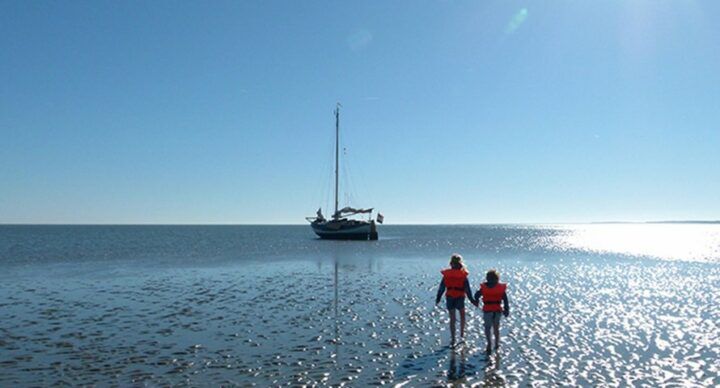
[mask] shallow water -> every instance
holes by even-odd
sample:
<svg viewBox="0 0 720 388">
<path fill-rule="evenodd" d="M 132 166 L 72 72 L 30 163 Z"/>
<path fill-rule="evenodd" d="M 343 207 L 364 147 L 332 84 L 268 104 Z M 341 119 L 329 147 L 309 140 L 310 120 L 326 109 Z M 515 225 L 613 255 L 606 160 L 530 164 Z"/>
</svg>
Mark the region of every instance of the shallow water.
<svg viewBox="0 0 720 388">
<path fill-rule="evenodd" d="M 0 386 L 73 384 L 102 385 L 281 385 L 285 384 L 372 385 L 396 384 L 417 385 L 678 385 L 717 386 L 720 382 L 720 303 L 715 299 L 720 289 L 720 225 L 673 225 L 628 231 L 605 226 L 412 226 L 383 228 L 378 242 L 329 242 L 314 239 L 307 227 L 169 227 L 0 226 Z M 434 306 L 434 295 L 449 254 L 456 251 L 465 255 L 474 289 L 486 268 L 497 267 L 508 284 L 512 315 L 502 325 L 503 344 L 499 353 L 488 357 L 482 353 L 481 316 L 469 307 L 466 344 L 456 349 L 448 348 L 447 312 Z M 652 235 L 673 249 L 657 254 Z M 621 241 L 634 232 L 638 245 Z M 673 245 L 671 236 L 682 236 Z"/>
</svg>

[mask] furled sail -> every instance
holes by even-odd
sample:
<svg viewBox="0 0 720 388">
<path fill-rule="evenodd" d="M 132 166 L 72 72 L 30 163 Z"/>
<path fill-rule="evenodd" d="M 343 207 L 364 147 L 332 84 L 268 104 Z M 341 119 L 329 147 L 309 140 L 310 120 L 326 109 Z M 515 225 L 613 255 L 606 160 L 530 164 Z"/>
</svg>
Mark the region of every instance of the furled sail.
<svg viewBox="0 0 720 388">
<path fill-rule="evenodd" d="M 336 217 L 338 217 L 344 215 L 365 214 L 373 212 L 373 208 L 365 209 L 357 209 L 350 207 L 345 207 L 341 209 L 336 213 Z"/>
</svg>

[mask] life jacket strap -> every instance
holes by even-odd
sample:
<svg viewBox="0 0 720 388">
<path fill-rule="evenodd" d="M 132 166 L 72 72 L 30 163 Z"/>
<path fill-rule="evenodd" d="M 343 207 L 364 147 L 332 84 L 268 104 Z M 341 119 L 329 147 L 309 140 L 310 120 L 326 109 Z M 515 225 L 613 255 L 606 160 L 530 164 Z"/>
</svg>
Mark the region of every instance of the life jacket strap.
<svg viewBox="0 0 720 388">
<path fill-rule="evenodd" d="M 497 305 L 501 304 L 501 301 L 485 301 L 482 303 L 487 304 L 497 304 Z"/>
<path fill-rule="evenodd" d="M 464 288 L 458 287 L 447 287 L 448 290 L 460 291 L 464 292 L 465 290 Z"/>
</svg>

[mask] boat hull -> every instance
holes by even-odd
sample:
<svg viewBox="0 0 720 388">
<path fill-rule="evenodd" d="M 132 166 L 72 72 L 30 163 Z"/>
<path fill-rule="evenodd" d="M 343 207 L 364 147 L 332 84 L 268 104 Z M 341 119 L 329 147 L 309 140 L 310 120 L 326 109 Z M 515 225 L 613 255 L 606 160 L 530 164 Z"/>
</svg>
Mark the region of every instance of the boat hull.
<svg viewBox="0 0 720 388">
<path fill-rule="evenodd" d="M 377 240 L 378 236 L 376 226 L 374 222 L 358 221 L 327 221 L 325 222 L 315 222 L 311 223 L 312 230 L 322 239 L 343 240 Z"/>
</svg>

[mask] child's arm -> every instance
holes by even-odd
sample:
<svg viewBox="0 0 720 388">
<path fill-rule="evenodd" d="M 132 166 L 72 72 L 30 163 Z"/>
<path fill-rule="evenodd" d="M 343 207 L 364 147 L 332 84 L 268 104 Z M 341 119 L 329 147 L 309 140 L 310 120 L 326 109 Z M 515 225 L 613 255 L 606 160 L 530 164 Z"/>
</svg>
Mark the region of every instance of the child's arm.
<svg viewBox="0 0 720 388">
<path fill-rule="evenodd" d="M 441 280 L 438 290 L 436 298 L 436 303 L 437 305 L 440 301 L 442 296 L 445 291 L 446 288 L 443 280 Z"/>
<path fill-rule="evenodd" d="M 473 297 L 472 291 L 470 287 L 469 281 L 466 278 L 464 286 L 465 292 L 468 298 L 473 305 L 477 306 L 478 304 L 477 299 Z"/>
<path fill-rule="evenodd" d="M 504 306 L 503 313 L 506 318 L 509 314 L 509 300 L 507 296 L 507 293 L 504 293 L 503 296 L 503 300 Z"/>
</svg>

